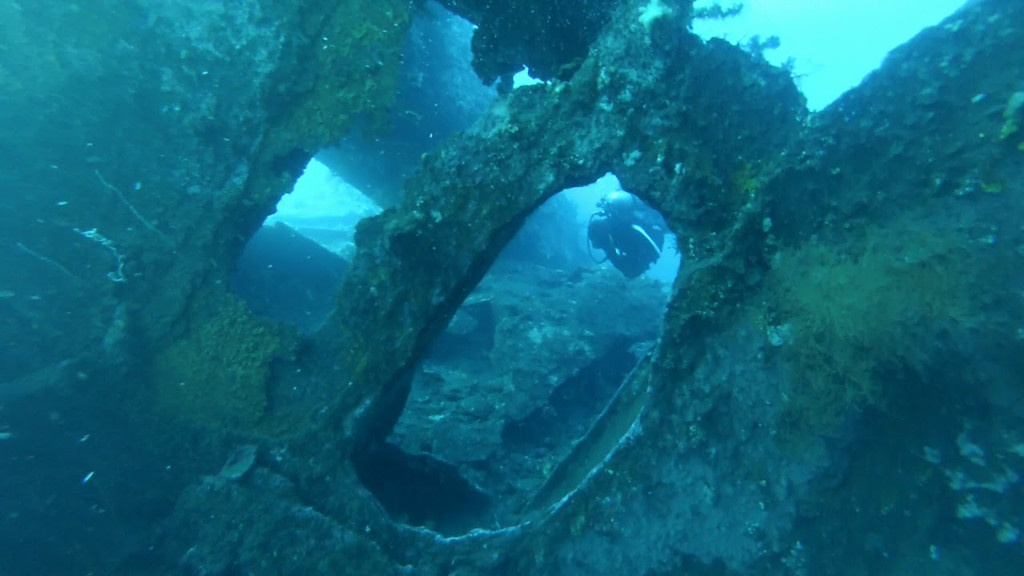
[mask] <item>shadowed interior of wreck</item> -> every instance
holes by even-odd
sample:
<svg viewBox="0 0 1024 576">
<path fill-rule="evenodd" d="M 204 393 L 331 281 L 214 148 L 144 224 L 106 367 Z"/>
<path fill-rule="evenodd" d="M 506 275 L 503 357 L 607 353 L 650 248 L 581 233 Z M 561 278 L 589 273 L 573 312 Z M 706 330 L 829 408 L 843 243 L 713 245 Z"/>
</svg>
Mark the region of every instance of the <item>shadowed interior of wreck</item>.
<svg viewBox="0 0 1024 576">
<path fill-rule="evenodd" d="M 598 189 L 583 197 L 558 194 L 532 213 L 474 290 L 469 294 L 414 369 L 386 388 L 396 391 L 393 397 L 377 401 L 390 407 L 386 412 L 367 411 L 382 420 L 367 426 L 376 433 L 353 451 L 353 463 L 361 480 L 396 521 L 427 527 L 449 536 L 463 534 L 474 528 L 495 529 L 521 522 L 542 486 L 590 431 L 639 361 L 654 349 L 671 283 L 649 277 L 628 279 L 598 256 L 604 254 L 588 244 L 587 221 L 596 215 L 591 198 Z M 666 268 L 679 267 L 673 244 L 661 248 Z M 603 442 L 605 451 L 613 449 L 616 442 Z"/>
</svg>

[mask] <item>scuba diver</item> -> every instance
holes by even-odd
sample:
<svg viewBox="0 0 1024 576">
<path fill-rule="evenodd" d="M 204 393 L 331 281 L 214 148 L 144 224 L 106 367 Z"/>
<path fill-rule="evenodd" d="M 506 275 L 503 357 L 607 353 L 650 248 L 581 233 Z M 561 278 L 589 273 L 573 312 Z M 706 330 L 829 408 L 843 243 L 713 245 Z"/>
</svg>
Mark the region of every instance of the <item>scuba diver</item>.
<svg viewBox="0 0 1024 576">
<path fill-rule="evenodd" d="M 599 211 L 591 215 L 588 226 L 588 251 L 593 247 L 604 251 L 606 259 L 599 262 L 609 261 L 628 278 L 634 278 L 645 272 L 660 257 L 664 242 L 666 226 L 661 216 L 633 195 L 623 191 L 616 191 L 607 195 L 598 202 Z"/>
</svg>

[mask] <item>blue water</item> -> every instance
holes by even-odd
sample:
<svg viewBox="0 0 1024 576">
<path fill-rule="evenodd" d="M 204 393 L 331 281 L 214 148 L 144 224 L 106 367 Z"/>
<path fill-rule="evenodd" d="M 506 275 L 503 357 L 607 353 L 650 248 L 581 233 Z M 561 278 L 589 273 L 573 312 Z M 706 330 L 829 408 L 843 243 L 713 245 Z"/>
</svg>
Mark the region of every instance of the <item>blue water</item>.
<svg viewBox="0 0 1024 576">
<path fill-rule="evenodd" d="M 183 0 L 0 1 L 0 576 L 110 574 L 573 574 L 1010 575 L 1024 574 L 1024 293 L 1021 289 L 1024 251 L 1024 12 L 1014 2 L 792 3 L 751 0 L 739 16 L 685 23 L 690 3 L 682 0 L 553 2 L 355 1 L 347 3 Z M 624 274 L 587 233 L 603 198 L 618 190 L 637 194 L 668 233 L 642 274 Z M 528 207 L 501 227 L 495 214 L 522 203 Z M 358 304 L 370 309 L 365 324 L 350 323 Z"/>
</svg>

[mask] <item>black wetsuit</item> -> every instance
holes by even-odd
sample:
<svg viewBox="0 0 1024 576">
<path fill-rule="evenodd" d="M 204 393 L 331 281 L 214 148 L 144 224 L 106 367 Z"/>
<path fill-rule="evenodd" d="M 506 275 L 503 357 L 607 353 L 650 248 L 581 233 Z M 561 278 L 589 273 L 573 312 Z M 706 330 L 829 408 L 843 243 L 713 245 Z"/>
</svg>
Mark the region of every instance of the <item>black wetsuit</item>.
<svg viewBox="0 0 1024 576">
<path fill-rule="evenodd" d="M 588 235 L 591 245 L 604 251 L 608 260 L 628 278 L 633 278 L 642 274 L 659 258 L 663 245 L 665 233 L 664 227 L 653 219 L 633 211 L 633 218 L 627 219 L 603 211 L 592 215 L 588 227 Z"/>
</svg>

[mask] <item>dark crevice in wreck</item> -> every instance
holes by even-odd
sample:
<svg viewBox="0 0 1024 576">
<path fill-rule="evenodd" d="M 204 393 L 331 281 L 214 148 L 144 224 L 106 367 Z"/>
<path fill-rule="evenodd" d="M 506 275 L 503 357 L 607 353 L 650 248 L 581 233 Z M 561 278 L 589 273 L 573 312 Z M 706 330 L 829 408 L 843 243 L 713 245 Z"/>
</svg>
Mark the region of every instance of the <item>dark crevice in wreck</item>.
<svg viewBox="0 0 1024 576">
<path fill-rule="evenodd" d="M 669 289 L 679 263 L 672 237 L 648 275 L 631 279 L 598 257 L 603 251 L 590 245 L 587 225 L 605 210 L 594 207 L 598 198 L 620 194 L 618 180 L 605 178 L 595 185 L 556 195 L 534 211 L 434 341 L 424 360 L 389 383 L 358 422 L 353 463 L 361 480 L 395 522 L 427 527 L 446 535 L 460 535 L 473 528 L 494 529 L 518 523 L 549 477 L 593 426 L 658 336 Z M 600 443 L 607 454 L 617 441 Z M 638 201 L 638 208 L 658 215 Z"/>
<path fill-rule="evenodd" d="M 480 525 L 481 519 L 489 517 L 492 506 L 490 497 L 467 481 L 453 465 L 425 454 L 407 454 L 394 445 L 385 443 L 368 450 L 357 452 L 353 458 L 354 468 L 360 480 L 374 495 L 391 517 L 399 522 L 426 527 L 445 535 L 463 534 Z"/>
</svg>

